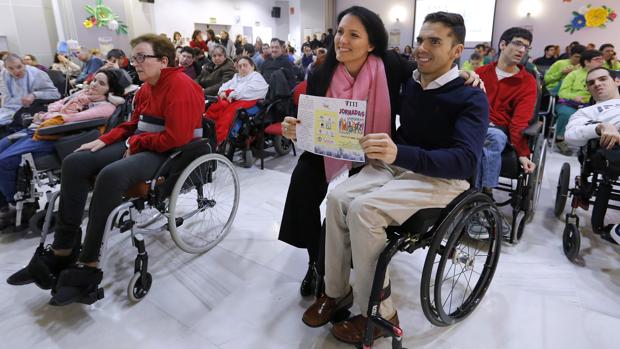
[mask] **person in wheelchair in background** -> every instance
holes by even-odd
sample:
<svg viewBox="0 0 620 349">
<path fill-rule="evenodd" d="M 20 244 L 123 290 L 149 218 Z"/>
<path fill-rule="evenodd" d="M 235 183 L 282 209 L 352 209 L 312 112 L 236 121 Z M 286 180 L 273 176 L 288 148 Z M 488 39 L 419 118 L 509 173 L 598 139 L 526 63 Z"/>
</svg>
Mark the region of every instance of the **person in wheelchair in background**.
<svg viewBox="0 0 620 349">
<path fill-rule="evenodd" d="M 7 279 L 8 284 L 21 285 L 34 282 L 43 289 L 53 289 L 50 305 L 64 305 L 81 301 L 85 295 L 97 289 L 103 275 L 98 266 L 106 221 L 111 211 L 121 203 L 126 192 L 132 186 L 152 178 L 171 150 L 182 146 L 202 136 L 202 117 L 205 102 L 202 88 L 183 73 L 182 68 L 174 67 L 175 50 L 169 40 L 154 34 L 146 34 L 132 40 L 133 55 L 130 59 L 140 78 L 144 83 L 134 98 L 135 108 L 130 120 L 118 126 L 95 141 L 84 144 L 74 153 L 64 159 L 62 166 L 60 200 L 53 245 L 42 255 L 35 254 L 28 265 Z M 84 243 L 81 249 L 81 227 L 87 196 L 96 175 L 89 213 L 89 218 Z"/>
<path fill-rule="evenodd" d="M 465 37 L 465 25 L 461 14 L 438 12 L 427 15 L 417 38 L 418 45 L 414 54 L 419 65 L 403 89 L 400 108 L 401 124 L 395 134 L 389 135 L 389 122 L 385 119 L 385 133 L 369 133 L 359 140 L 369 162 L 360 171 L 337 186 L 328 194 L 326 220 L 325 269 L 325 291 L 305 312 L 302 319 L 307 326 L 316 327 L 326 325 L 337 311 L 350 307 L 354 300 L 362 310 L 361 314 L 334 325 L 331 332 L 340 341 L 355 344 L 361 344 L 368 319 L 365 310 L 368 306 L 373 278 L 378 259 L 387 242 L 386 228 L 390 225 L 403 223 L 417 211 L 426 208 L 446 206 L 470 186 L 467 180 L 473 177 L 479 160 L 488 123 L 488 100 L 480 89 L 465 86 L 453 61 L 462 55 Z M 390 295 L 390 280 L 387 272 L 383 284 L 383 296 L 378 313 L 395 327 L 400 323 Z M 335 40 L 338 48 L 339 37 L 357 33 L 352 18 L 350 24 L 343 17 Z M 349 283 L 352 260 L 355 271 L 355 282 L 352 288 Z M 377 328 L 372 336 L 376 338 L 386 335 L 383 329 Z M 385 95 L 381 107 L 390 109 L 389 98 Z"/>
<path fill-rule="evenodd" d="M 221 144 L 227 137 L 237 109 L 254 107 L 259 99 L 264 99 L 268 92 L 269 86 L 261 74 L 255 71 L 255 64 L 250 57 L 245 56 L 238 59 L 237 63 L 238 71 L 231 80 L 223 83 L 218 92 L 218 101 L 210 106 L 206 113 L 206 117 L 215 121 L 216 125 L 216 133 L 217 143 Z"/>
<path fill-rule="evenodd" d="M 604 169 L 593 168 L 597 170 L 606 171 L 610 168 L 618 173 L 620 169 L 620 94 L 619 90 L 620 80 L 618 73 L 602 67 L 598 67 L 589 71 L 586 78 L 586 84 L 590 93 L 596 102 L 594 105 L 580 109 L 571 116 L 566 128 L 565 138 L 566 142 L 572 145 L 583 147 L 592 139 L 599 139 L 599 148 L 594 156 L 600 155 L 606 164 Z M 608 225 L 605 230 L 609 233 L 610 241 L 616 244 L 620 244 L 620 224 Z M 582 163 L 586 160 L 580 155 L 580 162 Z M 593 166 L 596 167 L 598 161 L 592 161 Z"/>
<path fill-rule="evenodd" d="M 35 128 L 50 126 L 73 122 L 90 120 L 96 118 L 109 118 L 114 112 L 117 104 L 121 104 L 125 87 L 129 86 L 130 82 L 119 69 L 112 70 L 101 70 L 95 74 L 94 80 L 87 88 L 72 95 L 49 105 L 46 113 L 36 113 L 30 126 L 35 126 L 6 137 L 0 140 L 0 206 L 4 206 L 8 203 L 15 204 L 14 196 L 15 192 L 19 166 L 23 154 L 31 153 L 35 156 L 54 153 L 54 139 L 48 139 L 35 134 Z M 11 207 L 0 216 L 0 229 L 15 224 L 16 210 Z M 39 209 L 38 202 L 24 204 L 26 214 L 22 215 L 22 222 L 26 222 Z M 23 223 L 18 226 L 25 226 Z"/>
<path fill-rule="evenodd" d="M 3 137 L 22 127 L 21 120 L 15 120 L 15 114 L 22 108 L 34 107 L 37 100 L 55 100 L 62 97 L 48 75 L 35 67 L 24 64 L 21 57 L 13 53 L 8 53 L 4 60 L 4 69 L 2 72 L 2 86 L 0 90 L 6 92 L 3 105 L 0 109 L 0 137 Z"/>
</svg>

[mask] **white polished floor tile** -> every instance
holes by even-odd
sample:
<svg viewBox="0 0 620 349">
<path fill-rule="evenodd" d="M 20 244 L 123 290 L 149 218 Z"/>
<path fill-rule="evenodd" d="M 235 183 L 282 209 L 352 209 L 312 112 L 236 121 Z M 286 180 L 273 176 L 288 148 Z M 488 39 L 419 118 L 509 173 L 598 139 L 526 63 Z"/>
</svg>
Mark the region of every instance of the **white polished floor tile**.
<svg viewBox="0 0 620 349">
<path fill-rule="evenodd" d="M 115 236 L 110 239 L 106 258 L 103 263 L 106 297 L 92 306 L 75 305 L 59 308 L 48 306 L 49 293 L 32 286 L 13 287 L 0 282 L 0 348 L 70 348 L 86 345 L 90 348 L 203 348 L 336 349 L 353 347 L 338 342 L 330 335 L 328 326 L 312 329 L 300 322 L 302 314 L 312 301 L 299 297 L 299 283 L 307 268 L 307 252 L 289 246 L 277 240 L 283 205 L 296 158 L 287 156 L 266 161 L 266 170 L 237 168 L 241 182 L 241 200 L 235 223 L 226 239 L 206 254 L 198 256 L 185 254 L 174 245 L 167 232 L 146 238 L 150 267 L 154 279 L 151 293 L 139 304 L 131 304 L 126 297 L 126 285 L 133 272 L 134 249 L 126 236 Z M 580 210 L 582 237 L 581 265 L 570 264 L 563 254 L 561 238 L 564 223 L 553 216 L 553 203 L 560 166 L 566 160 L 572 164 L 572 178 L 579 171 L 576 159 L 549 153 L 540 201 L 534 220 L 526 227 L 522 242 L 515 246 L 504 244 L 495 277 L 483 301 L 469 318 L 452 327 L 438 328 L 431 325 L 421 311 L 419 286 L 426 250 L 396 256 L 391 267 L 394 299 L 405 335 L 404 345 L 410 348 L 616 348 L 618 340 L 616 333 L 620 325 L 620 248 L 610 245 L 590 232 L 589 213 Z M 0 234 L 0 276 L 3 280 L 27 262 L 36 246 L 37 238 L 31 235 Z M 383 339 L 376 343 L 376 348 L 390 349 L 390 341 Z M 620 221 L 620 214 L 609 211 L 606 221 Z"/>
</svg>

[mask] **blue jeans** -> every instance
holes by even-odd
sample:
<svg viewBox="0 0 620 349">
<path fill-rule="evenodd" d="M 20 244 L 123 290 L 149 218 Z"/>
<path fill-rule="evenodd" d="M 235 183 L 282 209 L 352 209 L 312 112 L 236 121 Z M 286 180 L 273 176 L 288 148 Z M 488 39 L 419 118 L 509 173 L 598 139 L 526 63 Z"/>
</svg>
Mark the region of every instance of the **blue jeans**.
<svg viewBox="0 0 620 349">
<path fill-rule="evenodd" d="M 566 127 L 571 116 L 578 110 L 570 106 L 564 104 L 558 103 L 556 107 L 557 122 L 556 123 L 555 137 L 558 138 L 563 139 L 564 137 Z"/>
<path fill-rule="evenodd" d="M 33 131 L 29 130 L 27 136 L 21 138 L 14 143 L 6 137 L 0 140 L 0 207 L 9 203 L 14 203 L 15 188 L 17 179 L 17 171 L 21 162 L 21 155 L 33 152 L 33 156 L 38 156 L 53 153 L 54 149 L 52 141 L 35 141 L 32 139 Z"/>
<path fill-rule="evenodd" d="M 493 127 L 489 127 L 485 139 L 482 156 L 478 170 L 476 182 L 476 187 L 479 188 L 485 187 L 489 188 L 493 188 L 497 186 L 501 169 L 501 155 L 508 141 L 508 137 L 501 129 Z"/>
</svg>

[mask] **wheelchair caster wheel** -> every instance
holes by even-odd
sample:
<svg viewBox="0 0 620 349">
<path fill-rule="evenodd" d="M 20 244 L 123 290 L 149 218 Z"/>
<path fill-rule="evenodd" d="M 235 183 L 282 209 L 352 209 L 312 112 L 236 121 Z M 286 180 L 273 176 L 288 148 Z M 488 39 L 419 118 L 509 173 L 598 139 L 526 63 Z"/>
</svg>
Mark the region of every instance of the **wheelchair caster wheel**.
<svg viewBox="0 0 620 349">
<path fill-rule="evenodd" d="M 580 233 L 578 227 L 572 223 L 568 223 L 565 227 L 563 235 L 563 249 L 566 256 L 570 261 L 574 263 L 579 255 L 580 245 Z"/>
<path fill-rule="evenodd" d="M 244 158 L 243 167 L 246 168 L 250 168 L 253 166 L 254 162 L 254 157 L 251 150 L 245 150 L 244 153 Z"/>
<path fill-rule="evenodd" d="M 149 293 L 152 283 L 152 275 L 147 272 L 145 278 L 145 282 L 143 283 L 142 276 L 140 272 L 136 272 L 131 279 L 128 285 L 127 290 L 127 295 L 130 301 L 135 302 L 139 302 Z"/>
</svg>

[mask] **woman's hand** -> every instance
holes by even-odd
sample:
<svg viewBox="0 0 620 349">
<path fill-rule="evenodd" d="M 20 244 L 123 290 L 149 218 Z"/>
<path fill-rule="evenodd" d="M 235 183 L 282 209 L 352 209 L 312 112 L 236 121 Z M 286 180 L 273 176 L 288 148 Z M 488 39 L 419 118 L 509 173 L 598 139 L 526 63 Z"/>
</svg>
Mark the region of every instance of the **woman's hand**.
<svg viewBox="0 0 620 349">
<path fill-rule="evenodd" d="M 486 93 L 486 89 L 485 88 L 484 83 L 478 74 L 472 71 L 473 72 L 463 71 L 459 71 L 459 76 L 466 80 L 464 85 L 470 85 L 473 87 L 478 87 Z"/>
<path fill-rule="evenodd" d="M 282 128 L 282 134 L 285 138 L 290 139 L 296 141 L 296 127 L 301 121 L 293 117 L 285 117 L 282 123 L 281 122 Z"/>
<path fill-rule="evenodd" d="M 107 145 L 102 141 L 98 139 L 91 142 L 83 144 L 76 150 L 74 152 L 84 151 L 88 151 L 95 152 L 105 147 Z"/>
</svg>

